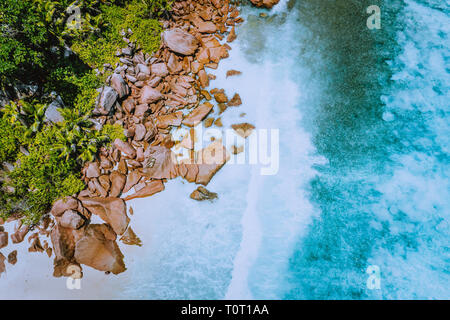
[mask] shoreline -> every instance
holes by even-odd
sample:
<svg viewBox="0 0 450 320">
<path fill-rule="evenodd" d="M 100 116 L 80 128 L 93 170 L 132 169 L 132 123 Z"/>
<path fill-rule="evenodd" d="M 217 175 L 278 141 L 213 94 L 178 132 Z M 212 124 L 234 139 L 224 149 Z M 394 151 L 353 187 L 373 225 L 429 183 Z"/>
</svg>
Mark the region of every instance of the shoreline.
<svg viewBox="0 0 450 320">
<path fill-rule="evenodd" d="M 216 69 L 220 60 L 228 57 L 229 44 L 236 39 L 235 26 L 242 21 L 237 8 L 227 2 L 214 1 L 210 4 L 198 4 L 192 13 L 189 9 L 190 1 L 174 3 L 172 20 L 164 21 L 161 48 L 151 56 L 145 54 L 130 41 L 127 48 L 121 48 L 120 63 L 107 80 L 107 85 L 101 89 L 94 112 L 98 125 L 109 124 L 122 124 L 128 141 L 115 140 L 112 148 L 100 150 L 100 159 L 84 165 L 83 176 L 88 188 L 78 194 L 55 202 L 51 212 L 37 228 L 38 232 L 32 233 L 28 226 L 17 224 L 13 232 L 8 228 L 14 243 L 22 243 L 30 232 L 33 251 L 46 252 L 49 257 L 55 254 L 54 277 L 82 277 L 82 264 L 107 273 L 120 274 L 126 270 L 123 254 L 117 244 L 118 239 L 130 245 L 140 245 L 140 241 L 129 226 L 132 207 L 127 208 L 126 202 L 136 198 L 148 197 L 164 190 L 164 182 L 181 175 L 187 181 L 206 186 L 215 174 L 229 160 L 229 153 L 219 141 L 213 141 L 205 150 L 194 150 L 194 144 L 187 145 L 192 138 L 192 130 L 206 119 L 220 129 L 220 116 L 211 122 L 208 117 L 214 107 L 208 100 L 215 100 L 221 110 L 243 104 L 237 94 L 230 100 L 223 90 L 215 89 L 209 92 L 204 89 L 216 78 L 205 71 L 209 68 Z M 176 163 L 171 148 L 178 143 L 191 150 L 191 161 Z M 171 129 L 183 126 L 191 127 L 191 136 L 177 142 L 171 139 Z M 212 200 L 210 193 L 198 193 L 198 189 L 190 197 L 196 200 Z M 219 151 L 220 156 L 213 159 L 213 164 L 200 162 L 211 152 Z M 195 152 L 200 160 L 191 162 Z M 40 237 L 49 239 L 41 243 Z M 102 224 L 90 223 L 95 220 Z M 77 272 L 72 274 L 74 266 Z"/>
</svg>

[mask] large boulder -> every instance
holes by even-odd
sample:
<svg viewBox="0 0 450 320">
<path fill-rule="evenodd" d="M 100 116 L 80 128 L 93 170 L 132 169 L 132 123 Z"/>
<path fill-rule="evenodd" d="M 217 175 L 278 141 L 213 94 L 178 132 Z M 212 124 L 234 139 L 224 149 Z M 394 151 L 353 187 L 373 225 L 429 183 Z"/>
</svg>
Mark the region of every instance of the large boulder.
<svg viewBox="0 0 450 320">
<path fill-rule="evenodd" d="M 111 197 L 119 197 L 125 185 L 127 179 L 125 175 L 117 171 L 115 171 L 110 174 L 111 187 L 110 194 Z"/>
<path fill-rule="evenodd" d="M 207 147 L 201 150 L 197 154 L 197 161 L 199 170 L 195 181 L 197 184 L 201 184 L 205 186 L 209 183 L 212 178 L 222 167 L 225 163 L 229 160 L 230 156 L 225 147 L 220 140 L 216 140 Z"/>
<path fill-rule="evenodd" d="M 184 55 L 190 55 L 194 54 L 197 49 L 199 44 L 197 39 L 192 35 L 180 29 L 174 29 L 170 30 L 166 30 L 162 35 L 163 43 L 172 51 Z"/>
<path fill-rule="evenodd" d="M 129 94 L 129 90 L 128 86 L 121 75 L 116 73 L 114 73 L 111 78 L 111 86 L 115 89 L 118 94 L 119 98 L 121 99 Z"/>
<path fill-rule="evenodd" d="M 92 224 L 86 228 L 85 234 L 76 242 L 74 258 L 77 262 L 91 267 L 97 270 L 117 274 L 124 272 L 126 269 L 123 259 L 124 257 L 115 241 L 116 236 L 107 224 L 98 225 Z"/>
<path fill-rule="evenodd" d="M 100 88 L 100 93 L 97 99 L 97 103 L 96 107 L 93 111 L 94 116 L 95 115 L 108 115 L 111 111 L 112 108 L 116 102 L 119 95 L 117 91 L 111 87 L 106 86 L 101 89 Z"/>
<path fill-rule="evenodd" d="M 145 154 L 144 168 L 142 172 L 147 178 L 156 179 L 171 179 L 177 177 L 177 171 L 176 166 L 177 162 L 174 153 L 169 149 L 165 147 L 161 146 L 151 146 L 146 149 Z"/>
<path fill-rule="evenodd" d="M 130 220 L 127 215 L 125 202 L 119 198 L 108 197 L 110 198 L 92 197 L 94 198 L 80 198 L 84 207 L 92 213 L 97 215 L 104 221 L 110 225 L 117 235 L 121 235 L 125 232 Z"/>
<path fill-rule="evenodd" d="M 65 211 L 70 210 L 77 210 L 77 209 L 79 205 L 79 201 L 76 199 L 72 197 L 68 196 L 55 202 L 51 210 L 51 214 L 56 217 L 58 217 L 62 215 Z"/>
</svg>

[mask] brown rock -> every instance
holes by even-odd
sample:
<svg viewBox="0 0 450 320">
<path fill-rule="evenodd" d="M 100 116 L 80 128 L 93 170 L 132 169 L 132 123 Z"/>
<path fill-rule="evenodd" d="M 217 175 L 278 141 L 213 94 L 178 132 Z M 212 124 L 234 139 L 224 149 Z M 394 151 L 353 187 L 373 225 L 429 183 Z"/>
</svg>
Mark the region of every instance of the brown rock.
<svg viewBox="0 0 450 320">
<path fill-rule="evenodd" d="M 110 180 L 108 175 L 101 175 L 98 179 L 99 182 L 103 189 L 108 193 L 110 189 Z"/>
<path fill-rule="evenodd" d="M 201 87 L 204 88 L 208 87 L 209 85 L 209 78 L 205 70 L 203 69 L 198 72 L 198 75 Z"/>
<path fill-rule="evenodd" d="M 203 64 L 208 64 L 210 62 L 209 53 L 209 49 L 207 48 L 202 48 L 199 52 L 197 56 L 197 60 L 200 64 L 205 65 Z"/>
<path fill-rule="evenodd" d="M 0 232 L 0 249 L 1 249 L 7 246 L 8 244 L 8 234 L 9 233 L 1 231 L 3 232 Z"/>
<path fill-rule="evenodd" d="M 204 122 L 204 124 L 205 128 L 207 128 L 211 127 L 214 121 L 214 118 L 210 117 L 211 118 L 207 118 Z"/>
<path fill-rule="evenodd" d="M 179 73 L 183 68 L 181 63 L 175 54 L 171 54 L 167 63 L 168 70 L 173 74 L 175 73 Z"/>
<path fill-rule="evenodd" d="M 5 272 L 6 270 L 6 266 L 4 262 L 6 259 L 4 255 L 0 252 L 0 276 L 1 278 L 1 274 Z"/>
<path fill-rule="evenodd" d="M 128 172 L 128 170 L 126 162 L 123 158 L 122 161 L 121 159 L 118 165 L 118 170 L 121 174 L 126 175 Z"/>
<path fill-rule="evenodd" d="M 17 250 L 15 250 L 10 253 L 9 252 L 8 259 L 8 263 L 14 265 L 17 263 Z"/>
<path fill-rule="evenodd" d="M 91 185 L 91 189 L 93 185 L 93 187 L 95 191 L 96 192 L 102 197 L 107 197 L 107 190 L 102 186 L 97 178 L 93 178 L 89 183 L 88 186 Z"/>
<path fill-rule="evenodd" d="M 149 110 L 149 108 L 148 104 L 141 104 L 137 105 L 135 110 L 134 115 L 139 118 L 143 117 L 145 113 Z"/>
<path fill-rule="evenodd" d="M 201 19 L 195 19 L 193 22 L 198 31 L 202 33 L 214 33 L 217 31 L 217 27 L 216 26 L 213 22 L 209 21 L 204 21 Z"/>
<path fill-rule="evenodd" d="M 235 70 L 228 70 L 226 74 L 226 76 L 227 78 L 231 76 L 235 76 L 243 74 L 242 73 L 242 72 Z"/>
<path fill-rule="evenodd" d="M 29 230 L 28 226 L 24 225 L 22 225 L 16 232 L 11 235 L 11 239 L 13 244 L 22 243 Z"/>
<path fill-rule="evenodd" d="M 117 138 L 114 142 L 114 146 L 124 154 L 128 157 L 132 159 L 136 157 L 136 151 L 131 145 L 126 142 L 122 141 L 121 139 Z"/>
<path fill-rule="evenodd" d="M 159 84 L 161 81 L 161 77 L 155 76 L 155 77 L 148 81 L 148 85 L 154 88 L 156 88 Z"/>
<path fill-rule="evenodd" d="M 187 117 L 183 120 L 183 124 L 190 127 L 194 127 L 195 126 L 199 123 L 210 113 L 213 108 L 213 104 L 207 102 L 203 104 L 194 109 L 193 111 L 189 113 Z"/>
<path fill-rule="evenodd" d="M 44 248 L 43 248 L 41 243 L 39 237 L 35 237 L 31 245 L 28 249 L 28 252 L 44 252 Z"/>
<path fill-rule="evenodd" d="M 222 104 L 218 104 L 219 110 L 219 114 L 221 114 L 226 110 L 228 106 L 226 104 L 220 103 Z"/>
<path fill-rule="evenodd" d="M 156 63 L 151 66 L 151 70 L 153 74 L 159 77 L 166 77 L 169 73 L 167 66 L 165 63 Z"/>
<path fill-rule="evenodd" d="M 233 27 L 230 32 L 227 38 L 227 42 L 231 43 L 232 42 L 237 38 L 235 31 L 235 27 Z"/>
<path fill-rule="evenodd" d="M 129 89 L 126 83 L 120 74 L 114 73 L 111 78 L 111 85 L 117 92 L 119 96 L 119 98 L 122 98 L 128 95 L 129 93 Z"/>
<path fill-rule="evenodd" d="M 74 198 L 69 196 L 59 200 L 54 203 L 52 208 L 51 210 L 51 214 L 56 217 L 61 216 L 65 211 L 70 210 L 77 210 L 79 204 L 78 200 Z"/>
<path fill-rule="evenodd" d="M 237 106 L 242 105 L 242 101 L 240 95 L 236 93 L 233 97 L 228 103 L 228 106 Z"/>
<path fill-rule="evenodd" d="M 146 129 L 144 125 L 142 124 L 137 124 L 135 127 L 135 132 L 134 139 L 135 141 L 139 141 L 143 140 L 146 134 Z"/>
<path fill-rule="evenodd" d="M 111 161 L 107 158 L 104 156 L 99 157 L 101 158 L 100 164 L 100 168 L 108 170 L 113 168 L 113 165 Z"/>
<path fill-rule="evenodd" d="M 120 239 L 124 244 L 129 245 L 133 245 L 142 246 L 142 244 L 141 240 L 140 240 L 130 226 Z"/>
<path fill-rule="evenodd" d="M 71 229 L 65 228 L 57 224 L 52 230 L 50 235 L 54 253 L 55 253 L 55 258 L 54 265 L 60 265 L 59 261 L 63 260 L 72 261 L 75 248 L 75 238 L 73 233 Z"/>
<path fill-rule="evenodd" d="M 130 97 L 123 101 L 122 105 L 123 111 L 124 109 L 127 114 L 132 114 L 136 106 L 136 102 L 135 102 L 134 98 Z"/>
<path fill-rule="evenodd" d="M 254 5 L 258 7 L 262 7 L 270 9 L 271 8 L 280 2 L 278 1 L 280 0 L 250 0 Z"/>
<path fill-rule="evenodd" d="M 177 126 L 177 127 L 181 125 L 183 118 L 183 113 L 184 112 L 180 111 L 178 112 L 172 113 L 159 116 L 156 119 L 156 124 L 158 128 L 166 128 L 170 126 Z"/>
<path fill-rule="evenodd" d="M 255 128 L 256 127 L 248 123 L 242 123 L 240 124 L 236 124 L 232 125 L 232 127 L 236 132 L 239 135 L 244 138 L 246 138 L 251 135 L 253 131 Z"/>
<path fill-rule="evenodd" d="M 199 172 L 196 177 L 196 183 L 206 186 L 221 167 L 228 161 L 230 157 L 226 149 L 223 145 L 221 141 L 217 140 L 212 143 L 204 149 L 199 151 L 197 155 Z"/>
<path fill-rule="evenodd" d="M 86 229 L 86 231 L 82 238 L 76 242 L 75 253 L 74 255 L 75 259 L 78 263 L 87 265 L 99 271 L 111 272 L 115 274 L 123 273 L 126 269 L 123 260 L 124 257 L 115 241 L 115 234 L 113 241 L 112 237 L 113 233 L 106 224 L 102 225 L 89 225 Z"/>
<path fill-rule="evenodd" d="M 177 175 L 176 164 L 176 160 L 175 156 L 171 150 L 165 147 L 161 146 L 150 146 L 145 152 L 145 157 L 143 173 L 147 178 L 156 179 L 174 179 Z"/>
<path fill-rule="evenodd" d="M 119 235 L 123 234 L 128 226 L 129 220 L 126 209 L 126 204 L 122 199 L 109 197 L 110 198 L 101 198 L 97 197 L 95 198 L 81 198 L 84 207 L 92 213 L 97 215 L 104 221 L 110 225 L 115 232 L 115 233 Z"/>
<path fill-rule="evenodd" d="M 130 172 L 129 172 L 127 176 L 127 180 L 125 186 L 123 190 L 123 193 L 127 193 L 133 186 L 137 184 L 142 177 L 142 175 L 138 170 L 134 170 Z"/>
<path fill-rule="evenodd" d="M 194 200 L 200 201 L 204 201 L 207 200 L 211 201 L 218 198 L 218 197 L 217 193 L 214 193 L 209 191 L 205 188 L 201 186 L 198 187 L 198 188 L 191 193 L 190 198 Z"/>
<path fill-rule="evenodd" d="M 140 104 L 149 104 L 154 103 L 162 99 L 164 97 L 163 96 L 160 91 L 157 90 L 149 86 L 144 86 L 141 91 Z"/>
<path fill-rule="evenodd" d="M 79 215 L 76 211 L 72 210 L 68 210 L 64 212 L 64 214 L 58 219 L 60 225 L 65 228 L 73 229 L 77 230 L 83 226 L 85 222 L 84 218 Z"/>
<path fill-rule="evenodd" d="M 223 127 L 222 120 L 220 117 L 218 118 L 214 121 L 214 125 L 218 127 Z"/>
<path fill-rule="evenodd" d="M 111 173 L 110 177 L 111 183 L 111 187 L 110 196 L 113 197 L 119 197 L 125 185 L 126 181 L 126 176 L 118 171 L 115 171 Z"/>
<path fill-rule="evenodd" d="M 219 46 L 221 47 L 209 48 L 209 52 L 210 60 L 215 63 L 219 63 L 221 59 L 223 59 L 229 57 L 229 55 L 228 50 L 223 46 Z"/>
<path fill-rule="evenodd" d="M 154 180 L 146 184 L 145 187 L 144 187 L 138 191 L 136 193 L 126 197 L 124 201 L 127 201 L 138 198 L 145 198 L 153 195 L 164 190 L 164 185 L 162 181 L 160 180 Z"/>
<path fill-rule="evenodd" d="M 228 102 L 228 98 L 224 92 L 219 92 L 214 95 L 215 100 L 219 103 L 226 103 Z"/>
<path fill-rule="evenodd" d="M 196 74 L 202 69 L 203 69 L 203 64 L 202 64 L 197 61 L 195 61 L 191 64 L 192 72 Z"/>
<path fill-rule="evenodd" d="M 164 31 L 162 35 L 162 39 L 164 43 L 171 51 L 184 55 L 190 55 L 194 54 L 198 47 L 198 40 L 192 35 L 180 29 L 173 29 Z"/>
</svg>

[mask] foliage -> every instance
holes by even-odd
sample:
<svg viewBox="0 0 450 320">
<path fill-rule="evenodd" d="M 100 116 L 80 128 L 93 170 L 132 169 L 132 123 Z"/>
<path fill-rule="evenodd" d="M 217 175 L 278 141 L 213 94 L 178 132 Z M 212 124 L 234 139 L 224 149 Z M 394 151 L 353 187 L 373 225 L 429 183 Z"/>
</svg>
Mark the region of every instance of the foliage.
<svg viewBox="0 0 450 320">
<path fill-rule="evenodd" d="M 7 161 L 14 161 L 16 157 L 19 147 L 19 142 L 15 134 L 15 131 L 13 126 L 10 122 L 3 118 L 0 118 L 0 163 Z"/>
<path fill-rule="evenodd" d="M 153 19 L 148 19 L 148 7 L 145 2 L 137 1 L 133 1 L 125 7 L 102 5 L 102 19 L 98 21 L 99 25 L 96 29 L 103 29 L 100 34 L 96 32 L 87 33 L 83 33 L 73 41 L 72 49 L 79 55 L 82 60 L 92 67 L 98 68 L 107 63 L 113 65 L 119 60 L 115 55 L 118 48 L 122 47 L 127 44 L 123 41 L 122 31 L 132 30 L 133 33 L 129 40 L 136 42 L 146 52 L 151 53 L 158 49 L 159 45 L 161 29 L 159 22 Z M 161 6 L 168 4 L 156 4 L 162 1 L 151 1 L 151 7 L 164 8 Z"/>
<path fill-rule="evenodd" d="M 103 134 L 109 137 L 109 141 L 111 142 L 117 139 L 122 139 L 120 140 L 126 141 L 126 137 L 124 133 L 124 130 L 122 126 L 118 124 L 112 124 L 114 125 L 108 124 L 107 124 L 103 127 L 102 132 Z"/>
<path fill-rule="evenodd" d="M 100 76 L 92 68 L 100 68 L 105 63 L 115 64 L 118 60 L 114 52 L 125 45 L 122 34 L 123 30 L 133 30 L 130 40 L 135 41 L 147 54 L 159 49 L 161 26 L 156 19 L 166 14 L 170 10 L 171 0 L 136 0 L 132 1 L 114 0 L 57 0 L 0 0 L 0 89 L 12 87 L 17 83 L 38 84 L 39 92 L 36 98 L 12 102 L 0 108 L 0 216 L 5 217 L 18 210 L 24 213 L 27 222 L 36 223 L 43 213 L 47 212 L 54 201 L 61 197 L 74 194 L 85 188 L 80 172 L 84 162 L 94 160 L 100 147 L 107 146 L 117 138 L 125 140 L 123 129 L 120 125 L 107 124 L 99 131 L 94 129 L 90 118 L 98 93 L 96 89 L 104 83 L 106 75 Z M 62 123 L 52 125 L 44 122 L 46 104 L 59 94 L 66 106 L 59 110 L 64 119 Z M 15 165 L 11 173 L 1 169 L 1 163 L 6 161 Z"/>
</svg>

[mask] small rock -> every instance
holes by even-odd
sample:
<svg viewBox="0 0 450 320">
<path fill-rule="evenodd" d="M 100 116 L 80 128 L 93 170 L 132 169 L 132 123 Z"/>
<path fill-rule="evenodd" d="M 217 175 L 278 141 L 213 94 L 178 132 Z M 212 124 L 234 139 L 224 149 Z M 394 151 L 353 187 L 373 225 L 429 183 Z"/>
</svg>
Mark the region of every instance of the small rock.
<svg viewBox="0 0 450 320">
<path fill-rule="evenodd" d="M 142 242 L 137 236 L 134 232 L 130 226 L 120 239 L 124 244 L 129 245 L 133 245 L 142 246 Z"/>
<path fill-rule="evenodd" d="M 235 76 L 243 74 L 242 73 L 241 71 L 233 70 L 228 70 L 226 74 L 226 76 L 227 78 L 231 76 Z"/>
<path fill-rule="evenodd" d="M 9 252 L 8 259 L 8 263 L 14 265 L 17 263 L 17 250 L 15 250 L 10 253 Z"/>
<path fill-rule="evenodd" d="M 92 162 L 90 163 L 89 163 L 86 169 L 86 171 L 85 173 L 87 178 L 96 178 L 100 176 L 100 171 L 99 164 L 96 162 Z"/>
<path fill-rule="evenodd" d="M 228 102 L 228 98 L 224 92 L 219 92 L 215 94 L 214 97 L 218 104 L 219 103 L 226 103 Z"/>
<path fill-rule="evenodd" d="M 131 145 L 126 142 L 122 141 L 121 139 L 117 138 L 114 142 L 114 146 L 124 154 L 130 158 L 133 159 L 136 157 L 136 151 Z"/>
<path fill-rule="evenodd" d="M 238 106 L 242 105 L 242 101 L 240 95 L 236 93 L 233 97 L 228 103 L 228 106 Z"/>
<path fill-rule="evenodd" d="M 246 138 L 251 135 L 253 131 L 255 128 L 256 127 L 248 123 L 242 123 L 240 124 L 236 124 L 232 125 L 232 127 L 236 132 L 239 135 L 244 138 Z"/>
<path fill-rule="evenodd" d="M 199 186 L 196 190 L 191 193 L 190 198 L 194 200 L 200 201 L 204 201 L 207 200 L 211 201 L 218 198 L 218 197 L 217 193 L 215 193 L 208 191 L 205 187 Z"/>
<path fill-rule="evenodd" d="M 163 96 L 160 91 L 157 90 L 149 86 L 145 86 L 141 91 L 140 104 L 150 104 L 158 101 L 163 98 Z"/>
</svg>

